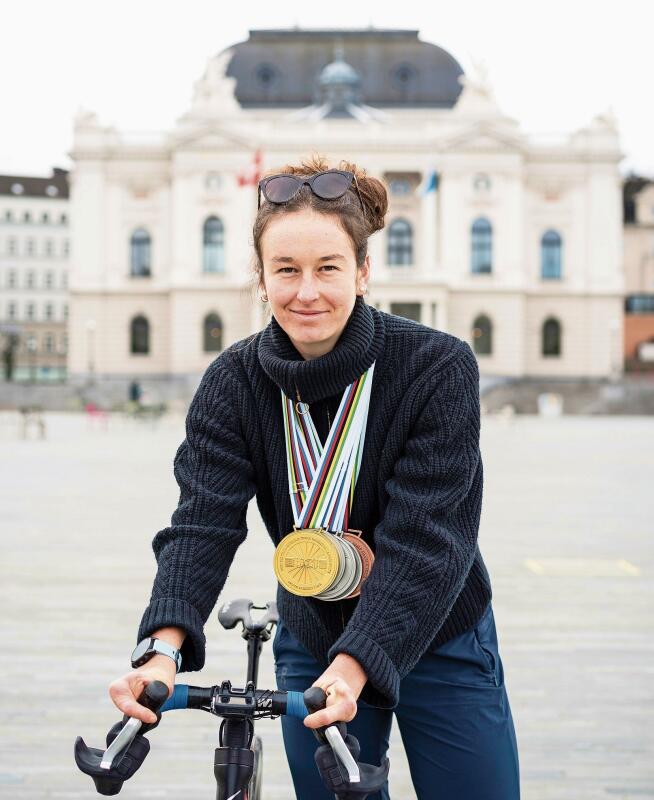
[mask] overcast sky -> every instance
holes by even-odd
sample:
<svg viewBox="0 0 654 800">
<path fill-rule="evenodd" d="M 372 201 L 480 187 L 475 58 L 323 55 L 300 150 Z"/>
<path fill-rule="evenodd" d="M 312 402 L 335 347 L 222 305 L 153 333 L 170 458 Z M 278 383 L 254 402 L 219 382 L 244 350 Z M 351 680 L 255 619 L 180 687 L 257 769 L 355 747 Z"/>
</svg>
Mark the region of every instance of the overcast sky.
<svg viewBox="0 0 654 800">
<path fill-rule="evenodd" d="M 48 176 L 53 166 L 71 168 L 72 119 L 79 105 L 97 112 L 101 122 L 126 130 L 166 130 L 189 107 L 193 82 L 203 73 L 208 57 L 248 37 L 248 29 L 290 27 L 393 27 L 419 30 L 419 38 L 447 49 L 467 71 L 475 61 L 484 61 L 500 108 L 519 121 L 524 133 L 566 133 L 589 123 L 594 116 L 611 107 L 618 118 L 623 154 L 620 171 L 637 170 L 654 178 L 654 112 L 652 108 L 652 26 L 654 6 L 645 0 L 603 3 L 578 0 L 538 2 L 531 0 L 403 0 L 392 5 L 366 0 L 332 0 L 314 5 L 301 0 L 231 3 L 203 0 L 20 0 L 0 6 L 3 34 L 0 49 L 0 173 Z"/>
</svg>

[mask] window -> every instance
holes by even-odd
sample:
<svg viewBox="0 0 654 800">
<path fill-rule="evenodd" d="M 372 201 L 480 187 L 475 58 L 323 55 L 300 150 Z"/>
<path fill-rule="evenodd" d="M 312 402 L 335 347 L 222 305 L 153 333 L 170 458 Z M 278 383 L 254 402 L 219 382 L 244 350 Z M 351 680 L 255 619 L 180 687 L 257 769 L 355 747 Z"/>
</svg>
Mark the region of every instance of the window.
<svg viewBox="0 0 654 800">
<path fill-rule="evenodd" d="M 150 265 L 151 239 L 149 234 L 145 229 L 141 228 L 134 231 L 131 237 L 130 244 L 130 275 L 136 277 L 150 277 Z"/>
<path fill-rule="evenodd" d="M 68 220 L 67 216 L 65 213 L 60 215 L 60 224 L 65 225 L 67 224 Z"/>
<path fill-rule="evenodd" d="M 10 302 L 7 307 L 8 309 L 8 315 L 7 315 L 9 320 L 17 320 L 17 308 L 15 302 Z"/>
<path fill-rule="evenodd" d="M 35 353 L 37 350 L 37 343 L 35 334 L 30 334 L 26 337 L 25 348 L 29 353 Z"/>
<path fill-rule="evenodd" d="M 61 337 L 60 351 L 62 354 L 66 354 L 68 349 L 68 335 L 64 333 Z"/>
<path fill-rule="evenodd" d="M 5 212 L 5 221 L 8 222 L 12 222 L 13 220 L 13 214 L 11 210 L 7 209 Z"/>
<path fill-rule="evenodd" d="M 48 353 L 54 353 L 54 336 L 50 333 L 45 333 L 43 339 L 44 352 Z"/>
<path fill-rule="evenodd" d="M 17 254 L 17 242 L 14 237 L 10 237 L 7 241 L 7 252 L 9 255 L 13 255 Z"/>
<path fill-rule="evenodd" d="M 48 271 L 45 275 L 45 288 L 50 289 L 52 289 L 54 284 L 54 274 L 52 271 Z"/>
<path fill-rule="evenodd" d="M 35 272 L 31 269 L 26 275 L 26 287 L 29 288 L 34 288 L 35 286 Z"/>
<path fill-rule="evenodd" d="M 23 222 L 26 223 L 31 223 L 32 219 L 31 214 L 29 211 L 25 211 L 23 215 Z"/>
<path fill-rule="evenodd" d="M 63 272 L 61 278 L 61 285 L 64 289 L 68 288 L 68 274 L 67 272 Z"/>
<path fill-rule="evenodd" d="M 35 307 L 34 303 L 28 303 L 26 307 L 26 317 L 28 321 L 34 321 L 35 319 Z"/>
<path fill-rule="evenodd" d="M 65 238 L 62 242 L 62 255 L 66 257 L 70 254 L 70 247 L 69 240 Z"/>
<path fill-rule="evenodd" d="M 12 269 L 8 271 L 7 278 L 7 284 L 8 288 L 16 288 L 17 284 L 17 275 L 16 270 Z"/>
<path fill-rule="evenodd" d="M 54 316 L 54 311 L 52 303 L 46 303 L 44 310 L 44 319 L 51 322 Z"/>
<path fill-rule="evenodd" d="M 142 314 L 132 319 L 130 326 L 130 352 L 133 354 L 149 354 L 149 322 Z"/>
<path fill-rule="evenodd" d="M 278 73 L 277 69 L 273 64 L 264 62 L 257 65 L 255 69 L 255 74 L 257 81 L 261 87 L 265 90 L 269 89 L 270 85 L 276 80 Z"/>
<path fill-rule="evenodd" d="M 421 322 L 421 304 L 412 302 L 390 302 L 390 313 L 416 322 Z"/>
<path fill-rule="evenodd" d="M 224 255 L 224 227 L 222 221 L 216 217 L 210 217 L 205 220 L 203 228 L 203 272 L 208 273 L 223 273 L 225 270 Z"/>
<path fill-rule="evenodd" d="M 625 309 L 626 313 L 637 313 L 654 314 L 654 294 L 634 294 L 628 296 L 625 300 Z"/>
<path fill-rule="evenodd" d="M 48 224 L 50 220 L 49 221 L 49 216 L 48 212 L 43 212 L 41 218 L 41 222 L 45 224 Z"/>
<path fill-rule="evenodd" d="M 412 228 L 409 222 L 403 219 L 396 219 L 389 225 L 387 244 L 387 261 L 389 266 L 409 265 L 413 265 Z"/>
<path fill-rule="evenodd" d="M 559 321 L 553 318 L 549 318 L 543 323 L 542 330 L 542 356 L 561 356 L 561 327 Z"/>
<path fill-rule="evenodd" d="M 490 222 L 485 218 L 481 217 L 474 221 L 471 228 L 471 273 L 490 273 L 492 270 L 492 228 Z"/>
<path fill-rule="evenodd" d="M 35 240 L 31 238 L 27 239 L 26 247 L 26 251 L 28 255 L 33 255 L 35 252 Z"/>
<path fill-rule="evenodd" d="M 473 347 L 474 353 L 478 355 L 492 355 L 492 325 L 488 316 L 483 314 L 474 319 L 472 333 Z"/>
<path fill-rule="evenodd" d="M 220 352 L 223 348 L 223 328 L 221 320 L 217 314 L 212 312 L 205 317 L 203 325 L 203 330 L 204 352 Z"/>
<path fill-rule="evenodd" d="M 62 308 L 62 316 L 64 320 L 68 320 L 69 313 L 69 309 L 68 304 L 64 304 Z"/>
<path fill-rule="evenodd" d="M 541 277 L 544 279 L 561 279 L 561 237 L 555 230 L 548 230 L 543 235 L 541 239 Z"/>
<path fill-rule="evenodd" d="M 53 254 L 53 242 L 50 238 L 45 241 L 45 255 L 51 257 Z"/>
</svg>

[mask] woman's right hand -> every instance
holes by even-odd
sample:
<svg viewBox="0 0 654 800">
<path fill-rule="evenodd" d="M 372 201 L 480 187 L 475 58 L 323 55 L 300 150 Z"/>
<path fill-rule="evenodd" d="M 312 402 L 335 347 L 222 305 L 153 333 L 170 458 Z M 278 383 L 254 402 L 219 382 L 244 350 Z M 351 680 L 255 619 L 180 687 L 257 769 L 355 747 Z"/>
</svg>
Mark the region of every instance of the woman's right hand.
<svg viewBox="0 0 654 800">
<path fill-rule="evenodd" d="M 151 710 L 139 703 L 137 699 L 149 683 L 156 680 L 164 682 L 168 688 L 169 698 L 174 689 L 176 670 L 176 663 L 168 655 L 158 654 L 152 657 L 143 665 L 114 680 L 109 686 L 109 694 L 113 702 L 120 711 L 130 717 L 134 717 L 148 724 L 156 722 L 157 717 Z"/>
</svg>

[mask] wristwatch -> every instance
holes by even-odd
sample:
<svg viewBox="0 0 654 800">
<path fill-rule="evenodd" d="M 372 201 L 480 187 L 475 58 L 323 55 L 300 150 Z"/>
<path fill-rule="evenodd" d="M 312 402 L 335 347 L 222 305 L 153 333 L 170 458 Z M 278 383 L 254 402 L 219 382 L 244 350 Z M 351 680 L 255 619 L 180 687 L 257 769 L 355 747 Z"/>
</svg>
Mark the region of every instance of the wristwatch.
<svg viewBox="0 0 654 800">
<path fill-rule="evenodd" d="M 158 653 L 167 655 L 175 661 L 178 673 L 181 669 L 182 659 L 180 651 L 163 640 L 152 637 L 146 637 L 139 642 L 133 651 L 131 657 L 131 663 L 133 668 L 139 667 L 145 663 L 153 656 Z"/>
</svg>

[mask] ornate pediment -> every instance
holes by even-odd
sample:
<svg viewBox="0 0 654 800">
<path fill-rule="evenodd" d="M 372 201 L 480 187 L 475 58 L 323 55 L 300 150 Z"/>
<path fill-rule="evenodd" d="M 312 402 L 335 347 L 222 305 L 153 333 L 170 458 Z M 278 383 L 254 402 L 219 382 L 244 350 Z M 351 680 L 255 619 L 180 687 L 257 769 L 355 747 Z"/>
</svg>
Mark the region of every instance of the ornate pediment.
<svg viewBox="0 0 654 800">
<path fill-rule="evenodd" d="M 443 152 L 493 153 L 502 152 L 509 153 L 522 152 L 525 148 L 523 139 L 512 132 L 500 129 L 492 123 L 485 122 L 472 123 L 457 133 L 443 140 L 442 147 Z"/>
<path fill-rule="evenodd" d="M 201 125 L 196 123 L 178 127 L 172 135 L 171 146 L 175 149 L 180 149 L 204 152 L 229 151 L 236 149 L 249 151 L 253 149 L 253 143 L 247 136 L 239 132 L 235 132 L 225 128 L 221 128 L 214 120 Z"/>
</svg>

